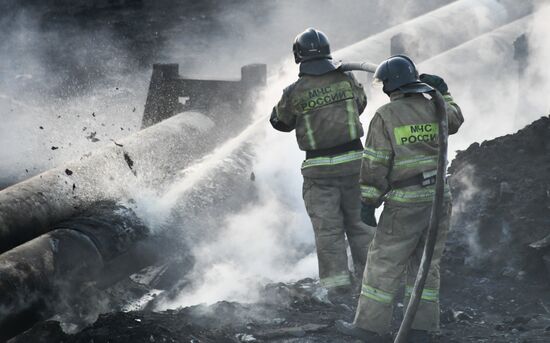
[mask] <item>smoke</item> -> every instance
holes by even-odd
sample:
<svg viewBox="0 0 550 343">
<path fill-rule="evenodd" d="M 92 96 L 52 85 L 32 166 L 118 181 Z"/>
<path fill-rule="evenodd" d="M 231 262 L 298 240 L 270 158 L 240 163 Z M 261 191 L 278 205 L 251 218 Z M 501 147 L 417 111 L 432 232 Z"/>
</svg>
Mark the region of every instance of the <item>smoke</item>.
<svg viewBox="0 0 550 343">
<path fill-rule="evenodd" d="M 479 240 L 479 220 L 471 222 L 470 218 L 466 218 L 467 214 L 474 212 L 474 207 L 479 212 L 485 207 L 486 192 L 482 191 L 476 181 L 476 173 L 474 167 L 468 165 L 463 168 L 457 173 L 453 174 L 451 187 L 456 190 L 454 193 L 459 193 L 458 197 L 453 198 L 452 227 L 461 227 L 466 234 L 460 237 L 465 240 L 466 245 L 469 249 L 470 254 L 476 259 L 480 258 L 484 252 Z"/>
<path fill-rule="evenodd" d="M 12 4 L 11 11 L 0 16 L 0 116 L 3 122 L 0 126 L 0 186 L 12 184 L 58 165 L 120 138 L 138 130 L 147 87 L 146 72 L 136 69 L 129 55 L 108 29 L 91 30 L 76 23 L 59 21 L 57 16 Z"/>
<path fill-rule="evenodd" d="M 185 279 L 193 280 L 176 299 L 160 303 L 158 308 L 162 309 L 195 304 L 201 302 L 211 303 L 218 300 L 252 301 L 259 293 L 261 286 L 268 282 L 297 280 L 306 277 L 313 277 L 316 273 L 316 259 L 309 221 L 304 212 L 300 194 L 301 180 L 299 169 L 301 154 L 295 147 L 294 137 L 283 139 L 267 126 L 267 116 L 259 115 L 247 129 L 186 169 L 162 192 L 150 192 L 139 189 L 132 197 L 136 202 L 138 214 L 157 232 L 168 230 L 185 242 L 196 261 L 194 269 Z M 267 91 L 260 102 L 262 106 L 271 99 Z M 234 203 L 241 204 L 241 208 L 235 208 Z M 294 163 L 279 164 L 283 160 Z M 253 181 L 248 179 L 253 171 Z"/>
<path fill-rule="evenodd" d="M 302 228 L 307 227 L 304 216 L 296 212 L 295 207 L 285 206 L 272 195 L 264 196 L 260 203 L 248 206 L 238 214 L 229 215 L 222 224 L 222 229 L 212 242 L 200 242 L 193 252 L 197 263 L 190 277 L 194 281 L 191 287 L 186 289 L 173 301 L 161 305 L 159 309 L 190 305 L 198 303 L 211 303 L 218 300 L 230 300 L 249 302 L 257 300 L 260 288 L 268 282 L 297 280 L 302 278 L 315 276 L 316 256 L 312 250 L 311 237 Z"/>
<path fill-rule="evenodd" d="M 292 43 L 297 34 L 309 27 L 314 27 L 326 33 L 330 38 L 333 50 L 339 49 L 424 12 L 449 3 L 449 0 L 425 0 L 413 3 L 409 1 L 400 0 L 390 3 L 378 0 L 359 1 L 355 0 L 340 1 L 336 0 L 311 0 L 292 2 L 285 0 L 276 0 L 267 2 L 234 1 L 227 5 L 219 5 L 214 19 L 208 16 L 194 18 L 195 22 L 206 21 L 211 22 L 209 32 L 200 32 L 196 35 L 175 34 L 167 38 L 166 57 L 184 61 L 181 66 L 184 75 L 217 78 L 231 76 L 231 70 L 238 70 L 242 65 L 250 63 L 267 63 L 269 67 L 280 64 L 282 60 L 288 60 L 291 54 Z M 178 26 L 186 26 L 183 21 L 175 26 L 174 30 L 178 32 Z"/>
<path fill-rule="evenodd" d="M 520 85 L 520 89 L 521 93 L 525 98 L 522 103 L 526 108 L 519 108 L 521 120 L 518 124 L 523 125 L 527 124 L 532 119 L 532 115 L 541 115 L 550 113 L 550 100 L 548 96 L 550 92 L 550 71 L 547 65 L 550 58 L 550 37 L 546 34 L 550 29 L 550 24 L 547 19 L 550 14 L 550 4 L 545 1 L 539 1 L 536 12 L 533 17 L 528 37 L 529 51 L 529 56 L 526 74 L 525 78 Z M 530 118 L 529 111 L 534 111 Z"/>
</svg>

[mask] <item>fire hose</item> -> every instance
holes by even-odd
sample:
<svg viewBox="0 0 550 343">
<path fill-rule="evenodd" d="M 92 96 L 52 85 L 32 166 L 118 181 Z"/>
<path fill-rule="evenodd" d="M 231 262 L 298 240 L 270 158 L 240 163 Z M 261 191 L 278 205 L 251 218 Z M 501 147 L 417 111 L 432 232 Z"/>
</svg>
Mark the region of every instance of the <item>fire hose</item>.
<svg viewBox="0 0 550 343">
<path fill-rule="evenodd" d="M 405 343 L 415 317 L 428 274 L 430 267 L 438 234 L 439 223 L 443 214 L 445 178 L 447 163 L 448 133 L 448 120 L 445 106 L 445 102 L 441 94 L 436 89 L 428 93 L 434 102 L 439 123 L 438 138 L 438 158 L 435 191 L 427 233 L 427 238 L 424 247 L 422 257 L 412 292 L 404 317 L 396 337 L 394 343 Z M 343 63 L 340 67 L 341 70 L 346 71 L 359 70 L 374 73 L 376 69 L 376 65 L 366 62 L 361 63 Z"/>
</svg>

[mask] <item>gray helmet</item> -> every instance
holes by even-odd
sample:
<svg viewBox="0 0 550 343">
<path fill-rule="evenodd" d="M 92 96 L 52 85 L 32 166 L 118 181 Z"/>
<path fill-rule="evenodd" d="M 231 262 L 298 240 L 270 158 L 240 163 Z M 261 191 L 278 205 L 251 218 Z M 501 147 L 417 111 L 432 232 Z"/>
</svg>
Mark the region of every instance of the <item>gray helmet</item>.
<svg viewBox="0 0 550 343">
<path fill-rule="evenodd" d="M 296 64 L 318 59 L 331 59 L 330 45 L 327 37 L 324 33 L 313 28 L 308 28 L 296 37 L 293 46 L 293 51 Z"/>
<path fill-rule="evenodd" d="M 402 55 L 395 55 L 384 61 L 378 66 L 374 74 L 374 82 L 383 84 L 383 91 L 389 95 L 393 92 L 398 90 L 404 93 L 423 93 L 433 91 L 433 88 L 419 80 L 419 74 L 413 61 L 408 56 Z"/>
</svg>

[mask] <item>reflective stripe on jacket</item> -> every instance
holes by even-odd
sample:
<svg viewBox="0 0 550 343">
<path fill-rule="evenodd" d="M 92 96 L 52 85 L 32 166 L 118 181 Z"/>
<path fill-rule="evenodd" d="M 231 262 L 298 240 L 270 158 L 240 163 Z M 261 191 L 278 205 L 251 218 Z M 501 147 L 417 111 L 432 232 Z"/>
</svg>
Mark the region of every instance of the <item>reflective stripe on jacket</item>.
<svg viewBox="0 0 550 343">
<path fill-rule="evenodd" d="M 300 149 L 304 151 L 312 151 L 333 148 L 358 139 L 365 135 L 359 117 L 366 105 L 366 95 L 361 85 L 349 71 L 345 73 L 337 70 L 319 76 L 303 75 L 293 84 L 285 89 L 282 97 L 273 110 L 270 121 L 275 128 L 282 131 L 290 131 L 295 129 L 297 141 Z M 347 175 L 359 172 L 361 156 L 361 151 L 345 151 L 334 155 L 306 159 L 302 165 L 302 172 L 305 176 L 316 177 L 339 176 Z"/>
<path fill-rule="evenodd" d="M 361 173 L 361 189 L 363 201 L 378 206 L 385 200 L 401 204 L 431 202 L 435 191 L 435 186 L 411 186 L 398 189 L 391 189 L 390 184 L 408 179 L 417 175 L 437 168 L 438 142 L 438 126 L 434 103 L 420 94 L 412 94 L 404 95 L 396 92 L 391 95 L 391 102 L 378 109 L 370 124 L 363 153 Z M 444 98 L 446 102 L 450 134 L 456 133 L 464 120 L 460 109 L 448 93 Z"/>
</svg>

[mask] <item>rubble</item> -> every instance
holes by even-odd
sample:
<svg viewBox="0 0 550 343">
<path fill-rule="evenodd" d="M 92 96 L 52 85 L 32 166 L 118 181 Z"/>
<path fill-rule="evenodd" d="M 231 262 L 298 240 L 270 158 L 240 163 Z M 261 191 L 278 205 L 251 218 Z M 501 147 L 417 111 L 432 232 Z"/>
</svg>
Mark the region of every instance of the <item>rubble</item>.
<svg viewBox="0 0 550 343">
<path fill-rule="evenodd" d="M 542 264 L 542 257 L 550 251 L 549 234 L 550 236 L 550 199 L 549 195 L 550 185 L 550 118 L 545 116 L 518 132 L 478 144 L 474 143 L 466 150 L 458 153 L 449 170 L 451 174 L 451 186 L 455 201 L 454 226 L 464 229 L 451 233 L 454 239 L 468 243 L 463 246 L 470 252 L 466 262 L 482 269 L 489 267 L 492 272 L 514 277 L 523 272 L 538 273 Z"/>
</svg>

